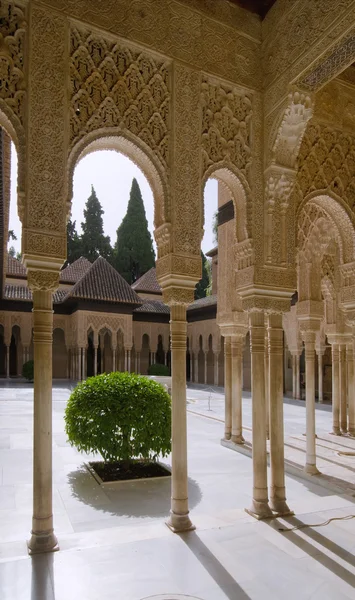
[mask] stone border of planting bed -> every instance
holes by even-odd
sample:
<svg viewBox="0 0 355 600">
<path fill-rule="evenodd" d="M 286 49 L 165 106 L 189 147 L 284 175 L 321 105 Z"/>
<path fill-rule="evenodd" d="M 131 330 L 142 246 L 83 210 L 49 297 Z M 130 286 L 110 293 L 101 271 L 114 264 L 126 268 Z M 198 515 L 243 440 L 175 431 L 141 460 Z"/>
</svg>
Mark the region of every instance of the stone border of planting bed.
<svg viewBox="0 0 355 600">
<path fill-rule="evenodd" d="M 103 481 L 102 479 L 91 465 L 90 463 L 83 463 L 85 467 L 91 475 L 101 487 L 105 488 L 110 487 L 118 487 L 123 484 L 124 485 L 128 483 L 139 482 L 145 482 L 150 481 L 163 480 L 171 477 L 171 467 L 168 465 L 159 461 L 155 462 L 159 465 L 168 473 L 165 475 L 149 477 L 146 477 L 127 479 L 114 480 L 110 481 Z"/>
</svg>

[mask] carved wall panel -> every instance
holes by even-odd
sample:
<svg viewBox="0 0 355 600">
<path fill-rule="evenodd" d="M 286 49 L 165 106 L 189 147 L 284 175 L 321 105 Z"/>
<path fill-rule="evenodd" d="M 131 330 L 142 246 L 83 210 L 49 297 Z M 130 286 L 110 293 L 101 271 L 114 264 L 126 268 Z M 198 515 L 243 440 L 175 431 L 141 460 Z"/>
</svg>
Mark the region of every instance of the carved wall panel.
<svg viewBox="0 0 355 600">
<path fill-rule="evenodd" d="M 7 129 L 17 147 L 19 161 L 18 178 L 18 186 L 20 190 L 24 190 L 25 142 L 24 135 L 26 94 L 25 73 L 24 69 L 25 59 L 24 55 L 27 25 L 26 11 L 22 3 L 3 0 L 0 4 L 0 103 L 0 111 L 5 116 L 0 121 Z"/>
</svg>

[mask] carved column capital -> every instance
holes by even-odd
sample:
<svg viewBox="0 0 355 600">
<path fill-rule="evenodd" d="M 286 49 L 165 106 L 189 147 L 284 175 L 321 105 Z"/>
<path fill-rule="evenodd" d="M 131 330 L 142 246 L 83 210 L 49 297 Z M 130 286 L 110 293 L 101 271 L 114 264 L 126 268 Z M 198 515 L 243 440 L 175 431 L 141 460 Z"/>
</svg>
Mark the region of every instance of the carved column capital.
<svg viewBox="0 0 355 600">
<path fill-rule="evenodd" d="M 47 291 L 52 293 L 58 288 L 59 284 L 59 271 L 55 271 L 39 270 L 29 269 L 27 275 L 27 279 L 29 288 L 34 292 L 41 291 Z"/>
</svg>

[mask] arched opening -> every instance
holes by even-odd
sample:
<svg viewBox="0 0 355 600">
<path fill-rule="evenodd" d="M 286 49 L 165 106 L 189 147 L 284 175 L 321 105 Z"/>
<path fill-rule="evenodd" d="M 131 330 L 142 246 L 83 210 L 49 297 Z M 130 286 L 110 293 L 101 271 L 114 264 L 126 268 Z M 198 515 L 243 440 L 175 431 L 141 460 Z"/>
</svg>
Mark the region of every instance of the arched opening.
<svg viewBox="0 0 355 600">
<path fill-rule="evenodd" d="M 4 326 L 0 324 L 0 376 L 5 377 L 6 375 L 6 347 L 4 341 Z"/>
<path fill-rule="evenodd" d="M 250 336 L 249 332 L 247 332 L 245 344 L 243 352 L 243 389 L 249 391 L 251 390 L 251 364 L 250 341 Z"/>
<path fill-rule="evenodd" d="M 111 372 L 113 367 L 112 356 L 111 331 L 105 327 L 100 330 L 98 337 L 99 341 L 98 352 L 98 374 L 107 373 Z"/>
<path fill-rule="evenodd" d="M 149 363 L 150 359 L 150 339 L 148 334 L 144 334 L 142 338 L 142 348 L 140 356 L 140 369 L 141 374 L 145 375 L 148 374 Z"/>
<path fill-rule="evenodd" d="M 190 342 L 189 337 L 187 337 L 187 343 L 186 362 L 186 380 L 191 382 L 192 378 L 191 359 Z"/>
<path fill-rule="evenodd" d="M 21 374 L 22 366 L 21 358 L 22 354 L 21 336 L 20 327 L 16 325 L 12 327 L 12 331 L 9 356 L 10 354 L 10 369 L 9 371 L 10 377 L 15 377 Z"/>
<path fill-rule="evenodd" d="M 218 377 L 218 385 L 223 387 L 224 385 L 224 338 L 225 337 L 221 336 L 220 341 L 220 350 L 218 360 L 219 360 Z"/>
<path fill-rule="evenodd" d="M 163 341 L 162 335 L 158 335 L 158 343 L 156 353 L 156 361 L 159 365 L 160 364 L 164 365 L 165 358 L 165 354 L 164 350 Z"/>
<path fill-rule="evenodd" d="M 67 350 L 65 342 L 65 335 L 63 329 L 59 328 L 55 328 L 53 332 L 53 379 L 63 379 L 67 377 L 68 369 L 68 365 Z"/>
<path fill-rule="evenodd" d="M 94 337 L 94 333 L 91 327 L 88 331 L 87 338 L 87 361 L 86 365 L 87 371 L 87 377 L 90 377 L 95 375 L 94 363 L 95 363 Z"/>
<path fill-rule="evenodd" d="M 212 345 L 213 341 L 212 338 L 212 334 L 210 334 L 208 338 L 208 342 L 207 363 L 207 384 L 213 385 L 214 383 L 214 355 Z"/>
<path fill-rule="evenodd" d="M 199 341 L 198 362 L 198 382 L 201 383 L 205 383 L 205 354 L 203 348 L 203 339 L 201 334 L 199 337 Z"/>
</svg>

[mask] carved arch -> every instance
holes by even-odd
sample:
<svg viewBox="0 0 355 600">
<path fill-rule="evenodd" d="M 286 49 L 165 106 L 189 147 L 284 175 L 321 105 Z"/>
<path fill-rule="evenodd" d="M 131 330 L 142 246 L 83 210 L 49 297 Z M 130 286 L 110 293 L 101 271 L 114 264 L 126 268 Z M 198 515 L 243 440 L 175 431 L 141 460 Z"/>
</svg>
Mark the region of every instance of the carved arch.
<svg viewBox="0 0 355 600">
<path fill-rule="evenodd" d="M 154 223 L 157 228 L 170 220 L 170 202 L 166 174 L 159 164 L 151 150 L 144 143 L 144 142 L 129 132 L 117 132 L 117 129 L 102 128 L 92 132 L 90 132 L 77 143 L 69 154 L 68 165 L 68 187 L 69 191 L 68 206 L 68 216 L 70 213 L 72 196 L 73 194 L 73 177 L 76 165 L 87 155 L 93 152 L 101 150 L 109 150 L 118 152 L 123 154 L 138 166 L 145 176 L 153 192 L 154 204 Z"/>
</svg>

